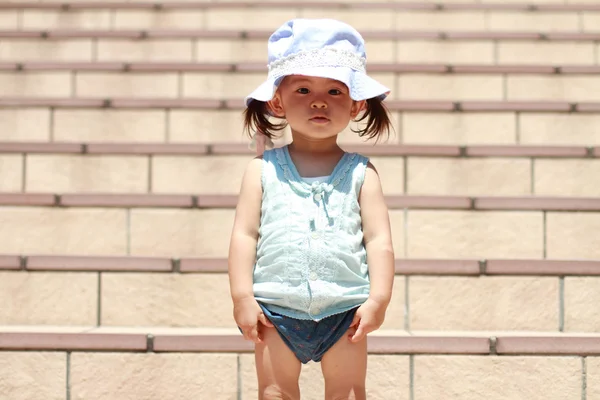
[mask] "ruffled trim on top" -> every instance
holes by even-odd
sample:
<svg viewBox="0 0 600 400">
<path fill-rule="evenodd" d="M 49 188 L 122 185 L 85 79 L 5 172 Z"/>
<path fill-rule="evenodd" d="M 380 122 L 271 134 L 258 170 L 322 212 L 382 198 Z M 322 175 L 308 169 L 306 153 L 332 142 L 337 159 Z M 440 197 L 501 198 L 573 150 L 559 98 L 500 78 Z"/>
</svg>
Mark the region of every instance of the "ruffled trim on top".
<svg viewBox="0 0 600 400">
<path fill-rule="evenodd" d="M 285 153 L 287 146 L 284 148 L 278 148 L 274 150 L 277 161 L 281 168 L 286 179 L 290 184 L 294 191 L 303 197 L 307 197 L 313 195 L 313 185 L 300 179 L 299 175 L 295 166 L 289 164 Z M 357 156 L 357 153 L 345 153 L 344 158 L 335 168 L 328 181 L 323 183 L 334 188 L 344 181 L 346 176 L 351 169 Z"/>
</svg>

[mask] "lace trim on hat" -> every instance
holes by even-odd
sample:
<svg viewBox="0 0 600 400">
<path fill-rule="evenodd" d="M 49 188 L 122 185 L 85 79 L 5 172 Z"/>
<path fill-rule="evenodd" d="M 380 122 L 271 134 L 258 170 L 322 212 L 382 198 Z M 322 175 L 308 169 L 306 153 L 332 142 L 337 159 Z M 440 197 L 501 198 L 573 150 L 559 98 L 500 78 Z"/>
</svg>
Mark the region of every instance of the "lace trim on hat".
<svg viewBox="0 0 600 400">
<path fill-rule="evenodd" d="M 366 57 L 361 57 L 352 51 L 342 50 L 332 47 L 323 48 L 295 53 L 272 62 L 268 65 L 269 73 L 269 77 L 274 79 L 291 74 L 296 70 L 301 69 L 319 67 L 348 67 L 354 70 L 366 73 Z"/>
</svg>

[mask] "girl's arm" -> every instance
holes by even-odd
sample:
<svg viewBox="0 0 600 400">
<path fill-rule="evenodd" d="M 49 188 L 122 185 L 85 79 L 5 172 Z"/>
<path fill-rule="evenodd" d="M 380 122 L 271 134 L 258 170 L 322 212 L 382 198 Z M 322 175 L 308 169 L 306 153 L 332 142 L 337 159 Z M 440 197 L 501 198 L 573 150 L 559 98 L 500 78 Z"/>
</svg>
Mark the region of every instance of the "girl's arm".
<svg viewBox="0 0 600 400">
<path fill-rule="evenodd" d="M 260 219 L 262 195 L 261 178 L 262 158 L 255 158 L 248 165 L 244 174 L 241 186 L 230 243 L 228 265 L 231 295 L 234 303 L 247 298 L 253 298 L 253 268 L 255 261 Z"/>
<path fill-rule="evenodd" d="M 362 188 L 359 197 L 364 240 L 366 250 L 370 281 L 370 294 L 367 300 L 357 311 L 351 326 L 356 327 L 356 331 L 350 334 L 351 341 L 356 342 L 360 341 L 369 333 L 379 328 L 384 321 L 386 309 L 391 299 L 394 276 L 394 256 L 391 237 L 391 232 L 388 211 L 383 194 L 379 177 L 373 165 L 369 163 L 366 172 Z"/>
<path fill-rule="evenodd" d="M 359 197 L 364 239 L 369 269 L 370 282 L 370 298 L 387 306 L 391 298 L 394 275 L 394 255 L 391 236 L 391 231 L 388 210 L 384 197 L 379 176 L 373 165 L 369 163 L 367 167 L 364 182 Z"/>
</svg>

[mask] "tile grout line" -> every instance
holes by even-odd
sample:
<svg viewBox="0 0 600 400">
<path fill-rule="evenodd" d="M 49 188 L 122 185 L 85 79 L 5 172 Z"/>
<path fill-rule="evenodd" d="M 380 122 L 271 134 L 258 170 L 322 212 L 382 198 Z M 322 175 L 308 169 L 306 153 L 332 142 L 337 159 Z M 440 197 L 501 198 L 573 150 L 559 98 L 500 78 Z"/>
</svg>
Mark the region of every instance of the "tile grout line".
<svg viewBox="0 0 600 400">
<path fill-rule="evenodd" d="M 23 152 L 22 157 L 22 169 L 21 190 L 24 194 L 27 190 L 26 182 L 27 172 L 27 158 L 28 154 Z"/>
<path fill-rule="evenodd" d="M 587 400 L 587 357 L 582 357 L 582 400 Z"/>
<path fill-rule="evenodd" d="M 71 381 L 70 377 L 71 357 L 71 352 L 67 352 L 66 355 L 66 400 L 70 400 L 71 398 Z"/>
<path fill-rule="evenodd" d="M 18 9 L 20 10 L 17 10 L 17 29 L 19 30 L 23 30 L 24 26 L 23 27 L 24 17 L 24 12 L 26 12 L 22 9 Z"/>
<path fill-rule="evenodd" d="M 49 110 L 49 138 L 50 142 L 54 142 L 55 130 L 56 109 L 51 107 Z"/>
<path fill-rule="evenodd" d="M 97 325 L 99 328 L 102 324 L 102 317 L 101 319 L 102 313 L 102 273 L 98 272 L 97 301 Z"/>
<path fill-rule="evenodd" d="M 239 352 L 237 355 L 237 400 L 242 400 L 242 384 L 241 365 L 241 360 Z"/>
<path fill-rule="evenodd" d="M 559 316 L 559 332 L 564 332 L 564 319 L 565 315 L 564 298 L 565 282 L 565 278 L 566 277 L 563 276 L 559 277 Z"/>
<path fill-rule="evenodd" d="M 531 195 L 535 195 L 535 159 L 532 157 L 530 160 L 531 169 L 530 178 L 531 182 L 530 183 L 530 187 Z"/>
<path fill-rule="evenodd" d="M 71 97 L 73 98 L 77 98 L 77 77 L 78 73 L 76 70 L 71 72 Z"/>
<path fill-rule="evenodd" d="M 148 193 L 152 193 L 153 189 L 152 185 L 153 165 L 153 155 L 149 155 L 148 158 L 148 187 Z"/>
<path fill-rule="evenodd" d="M 414 361 L 415 356 L 410 354 L 409 359 L 409 398 L 410 400 L 414 400 L 415 399 L 414 390 L 414 367 L 415 359 Z"/>
<path fill-rule="evenodd" d="M 544 260 L 547 259 L 547 213 L 544 211 L 542 211 L 543 221 L 543 227 L 542 225 L 543 230 L 542 234 L 543 244 L 543 253 L 542 255 Z"/>
<path fill-rule="evenodd" d="M 165 143 L 169 143 L 170 141 L 171 130 L 170 126 L 171 120 L 171 114 L 172 110 L 168 108 L 165 111 Z"/>
<path fill-rule="evenodd" d="M 521 119 L 522 115 L 518 110 L 515 114 L 515 140 L 516 144 L 520 144 L 521 142 Z"/>
<path fill-rule="evenodd" d="M 126 211 L 126 255 L 129 256 L 131 255 L 131 208 L 127 208 Z"/>
<path fill-rule="evenodd" d="M 400 144 L 404 144 L 404 129 L 403 124 L 405 116 L 404 112 L 399 112 L 396 121 L 398 129 L 398 139 L 396 143 Z"/>
<path fill-rule="evenodd" d="M 404 299 L 405 303 L 404 308 L 404 329 L 408 332 L 410 332 L 410 304 L 409 300 L 410 298 L 409 294 L 410 286 L 410 280 L 409 276 L 406 276 L 405 279 L 405 285 L 404 283 L 405 288 Z"/>
</svg>

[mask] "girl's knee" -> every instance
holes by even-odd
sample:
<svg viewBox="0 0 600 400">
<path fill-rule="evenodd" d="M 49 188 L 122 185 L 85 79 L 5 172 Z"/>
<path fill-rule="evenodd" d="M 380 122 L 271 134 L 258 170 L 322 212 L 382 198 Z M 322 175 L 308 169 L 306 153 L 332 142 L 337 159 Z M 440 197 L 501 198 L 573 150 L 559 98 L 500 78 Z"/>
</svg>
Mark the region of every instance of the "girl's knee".
<svg viewBox="0 0 600 400">
<path fill-rule="evenodd" d="M 260 394 L 259 399 L 262 400 L 299 400 L 299 394 L 294 395 L 292 391 L 283 389 L 279 386 L 275 384 L 272 384 L 259 389 Z"/>
<path fill-rule="evenodd" d="M 366 400 L 366 390 L 364 386 L 356 385 L 354 387 L 337 390 L 327 392 L 325 398 L 327 400 Z"/>
</svg>

